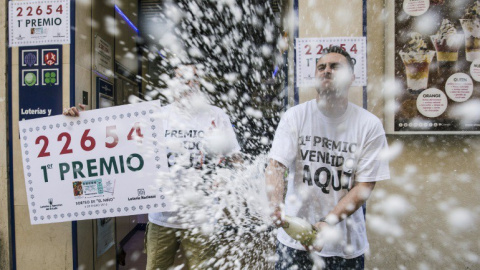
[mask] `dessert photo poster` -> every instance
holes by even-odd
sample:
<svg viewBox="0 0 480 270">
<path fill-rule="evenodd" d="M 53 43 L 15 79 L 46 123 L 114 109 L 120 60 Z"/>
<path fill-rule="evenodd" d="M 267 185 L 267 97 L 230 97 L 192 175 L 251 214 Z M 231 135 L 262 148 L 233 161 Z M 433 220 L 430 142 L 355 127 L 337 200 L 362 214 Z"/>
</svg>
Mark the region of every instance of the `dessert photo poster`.
<svg viewBox="0 0 480 270">
<path fill-rule="evenodd" d="M 480 133 L 480 117 L 475 117 L 480 109 L 480 0 L 396 0 L 394 6 L 394 72 L 395 82 L 399 87 L 394 96 L 396 107 L 393 119 L 393 133 Z"/>
</svg>

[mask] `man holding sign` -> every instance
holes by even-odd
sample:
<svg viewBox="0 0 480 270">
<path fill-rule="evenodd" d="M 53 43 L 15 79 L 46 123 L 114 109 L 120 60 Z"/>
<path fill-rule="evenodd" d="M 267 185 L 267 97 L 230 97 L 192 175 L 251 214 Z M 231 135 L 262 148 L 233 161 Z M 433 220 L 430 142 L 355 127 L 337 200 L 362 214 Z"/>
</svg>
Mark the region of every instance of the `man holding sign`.
<svg viewBox="0 0 480 270">
<path fill-rule="evenodd" d="M 170 194 L 175 211 L 154 213 L 149 214 L 149 220 L 146 233 L 147 269 L 167 269 L 173 265 L 176 253 L 181 244 L 185 253 L 188 269 L 208 269 L 206 262 L 215 255 L 215 249 L 209 237 L 214 220 L 212 210 L 206 211 L 217 199 L 212 194 L 217 183 L 213 183 L 211 176 L 216 165 L 223 161 L 224 157 L 232 155 L 235 159 L 240 149 L 228 116 L 219 108 L 208 104 L 200 91 L 196 67 L 192 65 L 181 65 L 175 71 L 175 78 L 168 83 L 174 102 L 160 109 L 159 115 L 163 123 L 163 133 L 159 141 L 167 152 L 163 153 L 168 160 L 169 173 L 157 182 L 162 192 Z M 73 107 L 63 113 L 67 115 L 78 116 L 80 111 Z"/>
<path fill-rule="evenodd" d="M 241 151 L 228 116 L 219 108 L 207 104 L 199 91 L 199 83 L 197 77 L 196 69 L 192 64 L 176 68 L 176 76 L 171 85 L 175 101 L 171 104 L 166 106 L 162 109 L 165 130 L 163 138 L 167 147 L 167 155 L 170 169 L 175 185 L 178 211 L 149 214 L 149 222 L 146 234 L 147 264 L 147 269 L 166 269 L 173 265 L 176 253 L 181 243 L 185 252 L 187 263 L 189 269 L 207 269 L 206 261 L 215 256 L 215 250 L 208 238 L 208 234 L 204 234 L 211 225 L 210 217 L 203 208 L 208 208 L 215 198 L 205 195 L 212 191 L 213 186 L 209 174 L 212 169 L 220 160 L 214 159 Z"/>
<path fill-rule="evenodd" d="M 275 269 L 312 269 L 315 259 L 321 257 L 324 264 L 322 269 L 364 269 L 364 253 L 368 248 L 364 215 L 361 207 L 367 200 L 377 181 L 390 178 L 387 160 L 382 159 L 381 152 L 387 149 L 385 134 L 379 119 L 372 114 L 348 101 L 348 91 L 355 78 L 353 72 L 354 63 L 348 53 L 338 46 L 333 46 L 322 51 L 322 57 L 316 62 L 317 98 L 289 109 L 283 116 L 278 126 L 269 156 L 270 160 L 266 172 L 266 178 L 271 206 L 274 210 L 273 214 L 277 226 L 288 228 L 283 214 L 304 219 L 314 226 L 318 236 L 310 246 L 295 234 L 288 234 L 283 228 L 279 228 L 277 250 L 278 260 Z M 284 174 L 288 167 L 288 187 L 283 210 Z"/>
</svg>

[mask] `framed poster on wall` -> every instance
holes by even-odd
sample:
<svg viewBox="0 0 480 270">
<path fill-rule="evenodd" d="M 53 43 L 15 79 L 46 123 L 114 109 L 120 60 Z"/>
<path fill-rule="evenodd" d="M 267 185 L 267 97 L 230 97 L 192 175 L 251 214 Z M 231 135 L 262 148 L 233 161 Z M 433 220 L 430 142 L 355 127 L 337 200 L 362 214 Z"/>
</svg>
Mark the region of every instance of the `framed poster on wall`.
<svg viewBox="0 0 480 270">
<path fill-rule="evenodd" d="M 297 61 L 296 68 L 296 87 L 315 87 L 315 70 L 316 62 L 322 55 L 322 49 L 333 46 L 339 46 L 349 53 L 354 62 L 354 68 L 355 80 L 352 85 L 355 86 L 366 86 L 367 82 L 366 55 L 366 37 L 333 37 L 329 38 L 296 38 L 296 57 Z"/>
<path fill-rule="evenodd" d="M 386 33 L 386 63 L 387 81 L 385 89 L 386 97 L 387 133 L 394 134 L 455 134 L 480 133 L 480 2 L 472 0 L 456 1 L 434 0 L 397 0 L 387 2 L 389 17 Z"/>
</svg>

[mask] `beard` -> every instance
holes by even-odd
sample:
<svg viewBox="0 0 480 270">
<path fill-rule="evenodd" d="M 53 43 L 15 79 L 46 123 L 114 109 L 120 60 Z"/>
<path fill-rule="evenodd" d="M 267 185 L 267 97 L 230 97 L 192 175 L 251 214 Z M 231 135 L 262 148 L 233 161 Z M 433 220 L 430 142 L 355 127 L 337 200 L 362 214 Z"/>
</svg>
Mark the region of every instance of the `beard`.
<svg viewBox="0 0 480 270">
<path fill-rule="evenodd" d="M 335 72 L 335 76 L 331 73 L 327 73 L 322 77 L 317 79 L 317 85 L 316 89 L 318 94 L 324 96 L 339 97 L 344 96 L 347 94 L 352 82 L 351 80 L 352 74 L 348 69 L 342 69 Z"/>
</svg>

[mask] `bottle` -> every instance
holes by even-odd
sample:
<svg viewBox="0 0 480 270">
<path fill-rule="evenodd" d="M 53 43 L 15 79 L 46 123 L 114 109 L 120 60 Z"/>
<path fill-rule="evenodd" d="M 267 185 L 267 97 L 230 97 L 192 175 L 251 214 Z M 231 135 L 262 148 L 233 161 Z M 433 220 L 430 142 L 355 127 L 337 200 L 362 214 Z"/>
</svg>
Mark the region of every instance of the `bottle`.
<svg viewBox="0 0 480 270">
<path fill-rule="evenodd" d="M 315 227 L 307 221 L 301 218 L 285 215 L 284 220 L 282 227 L 289 236 L 298 241 L 305 246 L 309 246 L 313 245 L 317 235 L 317 231 Z"/>
</svg>

